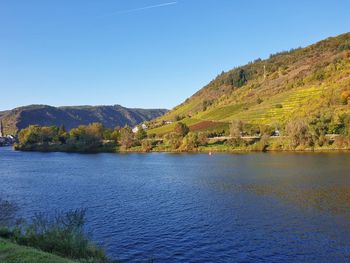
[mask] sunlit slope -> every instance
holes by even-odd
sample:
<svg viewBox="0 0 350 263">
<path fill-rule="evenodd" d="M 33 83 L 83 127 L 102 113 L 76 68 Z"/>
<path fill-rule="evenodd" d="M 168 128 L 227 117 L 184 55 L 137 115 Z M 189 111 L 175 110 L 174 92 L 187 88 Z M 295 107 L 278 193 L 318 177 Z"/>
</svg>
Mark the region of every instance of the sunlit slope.
<svg viewBox="0 0 350 263">
<path fill-rule="evenodd" d="M 232 120 L 237 119 L 253 124 L 282 124 L 294 117 L 303 116 L 328 109 L 333 115 L 349 111 L 349 104 L 344 101 L 344 93 L 350 92 L 350 32 L 339 36 L 327 39 L 310 46 L 276 54 L 265 60 L 258 59 L 246 65 L 221 74 L 207 85 L 183 103 L 153 122 L 157 128 L 151 129 L 150 133 L 162 134 L 171 131 L 174 124 L 163 125 L 164 121 L 173 121 L 180 120 L 190 126 L 194 130 L 200 130 L 221 129 L 227 127 Z"/>
</svg>

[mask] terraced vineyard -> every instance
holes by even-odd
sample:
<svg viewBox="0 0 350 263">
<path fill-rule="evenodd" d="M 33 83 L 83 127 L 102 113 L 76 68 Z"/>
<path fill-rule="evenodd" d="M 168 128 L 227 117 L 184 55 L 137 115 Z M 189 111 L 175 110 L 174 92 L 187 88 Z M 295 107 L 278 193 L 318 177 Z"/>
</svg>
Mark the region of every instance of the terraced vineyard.
<svg viewBox="0 0 350 263">
<path fill-rule="evenodd" d="M 184 102 L 153 122 L 155 129 L 150 129 L 149 133 L 162 134 L 172 131 L 177 119 L 187 124 L 194 131 L 228 130 L 229 124 L 232 120 L 240 120 L 253 125 L 273 125 L 278 124 L 282 126 L 291 119 L 299 117 L 305 117 L 318 113 L 331 115 L 336 120 L 340 114 L 350 112 L 350 32 L 333 38 L 329 38 L 307 47 L 271 55 L 269 59 L 256 61 L 221 74 L 202 89 Z M 246 80 L 241 86 L 238 77 L 244 75 Z M 165 121 L 175 121 L 169 125 L 161 125 Z"/>
<path fill-rule="evenodd" d="M 319 87 L 312 87 L 310 88 L 302 89 L 287 93 L 275 96 L 268 100 L 258 105 L 255 105 L 247 110 L 232 114 L 232 115 L 227 118 L 224 118 L 223 121 L 230 121 L 233 119 L 239 119 L 249 123 L 258 124 L 272 124 L 278 122 L 282 122 L 286 120 L 297 111 L 301 108 L 307 106 L 308 102 L 313 99 L 319 98 L 323 90 Z"/>
</svg>

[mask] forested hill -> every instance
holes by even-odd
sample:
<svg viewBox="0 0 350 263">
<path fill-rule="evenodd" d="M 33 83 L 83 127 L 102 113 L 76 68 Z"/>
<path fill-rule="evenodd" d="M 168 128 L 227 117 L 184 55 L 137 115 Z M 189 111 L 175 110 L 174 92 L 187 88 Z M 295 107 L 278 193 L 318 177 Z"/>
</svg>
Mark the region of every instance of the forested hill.
<svg viewBox="0 0 350 263">
<path fill-rule="evenodd" d="M 228 72 L 223 72 L 208 84 L 184 102 L 156 120 L 150 133 L 163 134 L 172 131 L 176 121 L 181 121 L 189 126 L 191 130 L 196 131 L 227 129 L 231 120 L 242 120 L 245 124 L 283 126 L 291 119 L 300 118 L 308 119 L 319 116 L 327 118 L 329 128 L 339 122 L 340 115 L 350 112 L 350 32 L 339 36 L 329 38 L 304 48 L 299 48 L 275 54 L 264 60 L 258 59 L 243 66 L 238 67 Z M 174 123 L 166 125 L 170 120 Z"/>
<path fill-rule="evenodd" d="M 126 125 L 133 126 L 158 117 L 164 114 L 168 110 L 162 109 L 132 109 L 123 107 L 119 105 L 109 106 L 81 106 L 59 107 L 55 107 L 44 105 L 31 105 L 29 106 L 21 107 L 8 111 L 0 112 L 0 119 L 3 124 L 5 134 L 16 134 L 21 129 L 31 125 L 49 126 L 54 125 L 59 126 L 64 125 L 67 130 L 82 125 L 86 125 L 95 122 L 102 123 L 105 127 L 112 128 Z"/>
</svg>

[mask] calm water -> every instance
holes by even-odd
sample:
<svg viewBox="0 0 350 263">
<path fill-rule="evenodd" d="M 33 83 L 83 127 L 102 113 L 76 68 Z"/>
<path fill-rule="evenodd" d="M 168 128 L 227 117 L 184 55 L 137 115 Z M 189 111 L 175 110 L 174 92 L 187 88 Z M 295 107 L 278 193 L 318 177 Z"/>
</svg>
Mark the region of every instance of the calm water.
<svg viewBox="0 0 350 263">
<path fill-rule="evenodd" d="M 88 209 L 88 227 L 92 230 L 94 239 L 106 248 L 110 255 L 131 262 L 153 258 L 157 262 L 335 262 L 350 262 L 350 154 L 234 154 L 219 154 L 211 156 L 204 154 L 99 154 L 93 155 L 54 153 L 27 153 L 15 152 L 8 148 L 0 148 L 0 194 L 8 199 L 16 201 L 22 209 L 21 214 L 27 218 L 39 211 L 53 211 L 84 207 Z"/>
</svg>

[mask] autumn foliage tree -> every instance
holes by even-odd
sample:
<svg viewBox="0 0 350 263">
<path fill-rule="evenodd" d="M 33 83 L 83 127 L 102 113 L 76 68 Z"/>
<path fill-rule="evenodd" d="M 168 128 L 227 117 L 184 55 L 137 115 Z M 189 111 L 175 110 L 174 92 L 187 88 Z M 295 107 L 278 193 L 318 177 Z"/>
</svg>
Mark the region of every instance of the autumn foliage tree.
<svg viewBox="0 0 350 263">
<path fill-rule="evenodd" d="M 120 143 L 123 148 L 128 149 L 132 147 L 134 143 L 134 135 L 131 128 L 128 126 L 126 126 L 120 130 Z"/>
<path fill-rule="evenodd" d="M 175 124 L 174 131 L 175 133 L 183 137 L 186 136 L 189 131 L 189 129 L 187 125 L 181 122 L 179 122 Z"/>
</svg>

